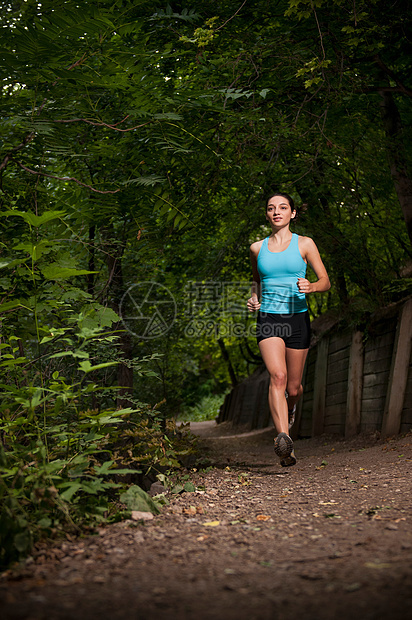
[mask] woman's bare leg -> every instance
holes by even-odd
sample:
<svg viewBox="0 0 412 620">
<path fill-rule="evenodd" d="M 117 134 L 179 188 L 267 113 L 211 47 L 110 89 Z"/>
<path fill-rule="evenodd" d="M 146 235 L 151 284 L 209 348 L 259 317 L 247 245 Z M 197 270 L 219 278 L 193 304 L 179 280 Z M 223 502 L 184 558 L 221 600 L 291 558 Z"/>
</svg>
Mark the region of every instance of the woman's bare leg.
<svg viewBox="0 0 412 620">
<path fill-rule="evenodd" d="M 285 396 L 285 391 L 287 384 L 287 376 L 286 349 L 283 339 L 276 337 L 271 337 L 260 342 L 259 347 L 262 357 L 270 376 L 269 395 L 269 408 L 277 433 L 288 433 L 288 417 L 287 402 Z"/>
<path fill-rule="evenodd" d="M 285 352 L 287 372 L 287 384 L 286 389 L 288 393 L 288 409 L 292 410 L 293 406 L 298 402 L 303 393 L 302 380 L 303 372 L 308 351 L 308 349 L 294 349 L 286 348 Z"/>
</svg>

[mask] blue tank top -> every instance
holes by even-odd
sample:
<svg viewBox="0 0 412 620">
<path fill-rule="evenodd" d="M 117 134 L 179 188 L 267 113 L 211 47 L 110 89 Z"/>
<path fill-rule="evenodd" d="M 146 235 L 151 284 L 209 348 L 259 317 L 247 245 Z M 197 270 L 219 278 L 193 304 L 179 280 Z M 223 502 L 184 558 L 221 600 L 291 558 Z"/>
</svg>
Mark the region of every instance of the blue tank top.
<svg viewBox="0 0 412 620">
<path fill-rule="evenodd" d="M 305 312 L 307 308 L 305 294 L 298 291 L 297 278 L 305 278 L 307 266 L 300 253 L 298 245 L 298 235 L 293 233 L 289 245 L 284 251 L 276 253 L 270 251 L 268 247 L 269 236 L 263 240 L 257 259 L 257 266 L 261 282 L 261 312 L 288 315 L 295 313 Z"/>
</svg>

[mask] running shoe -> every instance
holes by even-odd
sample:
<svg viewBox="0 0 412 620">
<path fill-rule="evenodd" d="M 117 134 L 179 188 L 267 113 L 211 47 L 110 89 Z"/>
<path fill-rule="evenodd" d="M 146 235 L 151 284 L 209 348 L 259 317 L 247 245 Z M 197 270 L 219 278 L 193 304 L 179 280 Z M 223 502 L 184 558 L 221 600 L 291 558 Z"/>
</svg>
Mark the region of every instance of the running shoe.
<svg viewBox="0 0 412 620">
<path fill-rule="evenodd" d="M 290 456 L 293 451 L 293 442 L 289 435 L 283 432 L 279 433 L 274 442 L 274 450 L 277 456 L 281 459 L 285 459 Z"/>
<path fill-rule="evenodd" d="M 291 429 L 295 421 L 296 411 L 296 403 L 291 410 L 288 410 L 288 426 L 289 430 Z"/>
<path fill-rule="evenodd" d="M 296 457 L 295 456 L 294 450 L 293 449 L 289 456 L 280 460 L 280 463 L 282 467 L 286 467 L 295 465 L 297 461 Z"/>
</svg>

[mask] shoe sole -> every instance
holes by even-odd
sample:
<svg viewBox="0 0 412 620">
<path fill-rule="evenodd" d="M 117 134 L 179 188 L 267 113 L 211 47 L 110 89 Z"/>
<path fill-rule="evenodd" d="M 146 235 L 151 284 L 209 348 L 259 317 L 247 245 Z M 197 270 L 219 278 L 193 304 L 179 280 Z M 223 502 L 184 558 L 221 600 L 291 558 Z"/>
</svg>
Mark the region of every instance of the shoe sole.
<svg viewBox="0 0 412 620">
<path fill-rule="evenodd" d="M 277 456 L 282 459 L 285 459 L 290 456 L 293 450 L 293 442 L 291 438 L 287 434 L 282 432 L 276 438 L 274 444 L 274 450 Z"/>
<path fill-rule="evenodd" d="M 287 467 L 292 466 L 296 464 L 297 460 L 293 452 L 289 455 L 289 456 L 283 459 L 281 459 L 280 463 L 282 467 Z"/>
</svg>

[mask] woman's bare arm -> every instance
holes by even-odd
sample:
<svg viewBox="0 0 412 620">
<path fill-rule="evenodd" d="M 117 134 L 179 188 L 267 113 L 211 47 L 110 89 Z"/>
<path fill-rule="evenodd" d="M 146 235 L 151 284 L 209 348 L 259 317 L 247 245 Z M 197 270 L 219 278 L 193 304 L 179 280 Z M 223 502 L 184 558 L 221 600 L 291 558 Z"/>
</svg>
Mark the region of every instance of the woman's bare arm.
<svg viewBox="0 0 412 620">
<path fill-rule="evenodd" d="M 304 293 L 325 292 L 330 289 L 330 281 L 325 267 L 319 253 L 317 246 L 311 238 L 307 237 L 301 237 L 300 239 L 299 248 L 304 258 L 310 265 L 318 278 L 316 282 L 311 283 L 305 278 L 298 278 L 298 287 L 299 291 Z"/>
<path fill-rule="evenodd" d="M 247 306 L 250 312 L 258 311 L 261 305 L 259 301 L 260 295 L 260 278 L 257 267 L 257 258 L 262 242 L 262 241 L 253 243 L 250 247 L 250 257 L 252 268 L 253 280 L 251 290 L 251 296 L 247 302 Z"/>
</svg>

